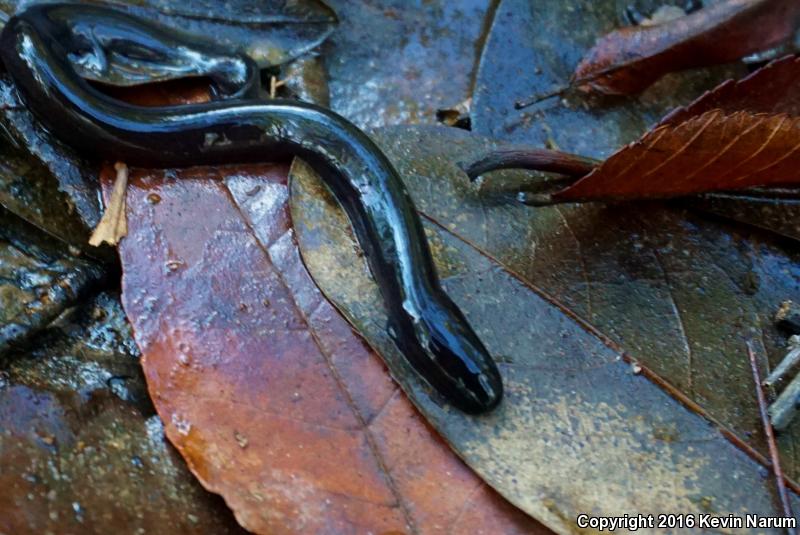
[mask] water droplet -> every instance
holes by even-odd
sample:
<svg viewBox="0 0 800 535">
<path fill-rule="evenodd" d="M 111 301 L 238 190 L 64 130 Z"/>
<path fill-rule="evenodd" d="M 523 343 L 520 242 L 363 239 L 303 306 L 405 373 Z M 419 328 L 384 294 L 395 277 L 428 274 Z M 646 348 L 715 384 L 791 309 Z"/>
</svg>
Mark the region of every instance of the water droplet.
<svg viewBox="0 0 800 535">
<path fill-rule="evenodd" d="M 72 508 L 75 514 L 75 517 L 78 522 L 83 522 L 84 511 L 79 502 L 73 502 L 72 504 Z"/>
<path fill-rule="evenodd" d="M 234 431 L 234 437 L 238 444 L 240 448 L 245 449 L 248 445 L 248 440 L 246 436 L 242 434 L 237 431 Z"/>
<path fill-rule="evenodd" d="M 174 412 L 170 420 L 177 430 L 181 435 L 187 436 L 191 430 L 191 423 L 179 415 Z"/>
<path fill-rule="evenodd" d="M 183 266 L 183 262 L 179 260 L 169 260 L 166 262 L 166 266 L 169 271 L 174 272 L 178 270 L 179 268 Z"/>
</svg>

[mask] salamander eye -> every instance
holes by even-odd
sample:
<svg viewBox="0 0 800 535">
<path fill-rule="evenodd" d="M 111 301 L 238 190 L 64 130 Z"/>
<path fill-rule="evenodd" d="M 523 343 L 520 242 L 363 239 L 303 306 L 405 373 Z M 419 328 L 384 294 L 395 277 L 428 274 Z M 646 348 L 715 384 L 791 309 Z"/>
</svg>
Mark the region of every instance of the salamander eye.
<svg viewBox="0 0 800 535">
<path fill-rule="evenodd" d="M 489 411 L 498 405 L 503 395 L 502 380 L 495 364 L 488 352 L 467 323 L 448 322 L 443 328 L 431 327 L 428 350 L 436 357 L 436 363 L 452 381 L 452 397 L 460 399 L 461 410 L 472 413 L 481 413 Z"/>
</svg>

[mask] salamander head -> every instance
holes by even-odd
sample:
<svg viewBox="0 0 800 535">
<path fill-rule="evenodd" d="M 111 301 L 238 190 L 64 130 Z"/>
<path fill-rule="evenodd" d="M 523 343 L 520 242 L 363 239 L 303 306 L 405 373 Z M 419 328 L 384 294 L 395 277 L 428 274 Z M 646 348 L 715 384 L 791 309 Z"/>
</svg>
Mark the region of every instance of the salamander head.
<svg viewBox="0 0 800 535">
<path fill-rule="evenodd" d="M 435 302 L 425 303 L 425 312 L 414 322 L 415 340 L 396 340 L 408 355 L 414 355 L 410 360 L 431 385 L 462 411 L 473 414 L 485 413 L 496 407 L 502 399 L 503 393 L 502 379 L 493 359 L 461 312 L 443 293 Z"/>
</svg>

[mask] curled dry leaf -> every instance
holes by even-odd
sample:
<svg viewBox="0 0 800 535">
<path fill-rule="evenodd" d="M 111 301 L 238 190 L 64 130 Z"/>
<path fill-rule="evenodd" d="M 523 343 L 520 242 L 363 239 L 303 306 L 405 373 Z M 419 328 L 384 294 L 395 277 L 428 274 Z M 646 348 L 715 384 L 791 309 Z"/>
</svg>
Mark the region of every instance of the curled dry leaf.
<svg viewBox="0 0 800 535">
<path fill-rule="evenodd" d="M 287 165 L 189 169 L 175 173 L 132 173 L 128 196 L 129 234 L 119 247 L 124 270 L 123 302 L 143 355 L 143 365 L 151 394 L 169 437 L 205 487 L 222 495 L 244 527 L 258 533 L 546 533 L 546 529 L 507 503 L 468 469 L 431 431 L 391 380 L 381 362 L 318 291 L 301 262 L 287 215 Z M 112 176 L 105 172 L 104 185 L 107 194 Z"/>
<path fill-rule="evenodd" d="M 800 74 L 800 60 L 795 57 L 787 57 L 760 70 L 740 82 L 726 82 L 685 108 L 677 110 L 665 118 L 660 125 L 635 142 L 618 151 L 592 172 L 571 186 L 553 195 L 553 200 L 562 201 L 672 197 L 717 190 L 731 190 L 758 186 L 795 184 L 800 182 L 800 175 L 797 171 L 800 164 L 800 108 L 796 82 Z"/>
<path fill-rule="evenodd" d="M 749 54 L 776 46 L 790 37 L 800 21 L 800 3 L 795 0 L 729 0 L 720 2 L 691 14 L 658 25 L 631 27 L 616 30 L 601 38 L 578 65 L 572 77 L 571 84 L 585 91 L 616 95 L 626 95 L 638 93 L 669 72 L 730 62 Z"/>
<path fill-rule="evenodd" d="M 100 222 L 94 231 L 89 241 L 90 245 L 94 246 L 98 246 L 104 243 L 115 245 L 127 234 L 127 226 L 125 202 L 128 178 L 128 168 L 123 162 L 117 162 L 115 165 L 116 176 L 110 200 L 107 208 Z"/>
</svg>

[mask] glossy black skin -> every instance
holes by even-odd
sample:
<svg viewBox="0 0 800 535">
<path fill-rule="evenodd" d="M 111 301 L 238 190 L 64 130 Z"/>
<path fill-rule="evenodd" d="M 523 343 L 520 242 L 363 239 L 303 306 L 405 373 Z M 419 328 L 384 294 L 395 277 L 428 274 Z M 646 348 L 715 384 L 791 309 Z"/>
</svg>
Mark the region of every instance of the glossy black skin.
<svg viewBox="0 0 800 535">
<path fill-rule="evenodd" d="M 347 212 L 383 295 L 390 318 L 389 332 L 403 354 L 417 371 L 452 404 L 468 413 L 481 413 L 492 409 L 502 400 L 502 381 L 495 363 L 463 315 L 440 286 L 420 220 L 404 185 L 388 159 L 363 132 L 332 111 L 298 101 L 237 98 L 195 105 L 148 108 L 132 106 L 102 94 L 77 73 L 68 54 L 123 54 L 134 49 L 137 59 L 154 51 L 150 68 L 182 68 L 191 73 L 204 70 L 190 64 L 194 43 L 185 39 L 170 38 L 144 22 L 106 8 L 76 4 L 45 4 L 33 7 L 9 20 L 0 36 L 0 56 L 29 107 L 52 133 L 84 154 L 144 167 L 167 167 L 254 162 L 299 155 L 319 173 Z M 250 77 L 250 60 L 238 58 L 248 74 L 242 78 L 235 68 L 212 78 L 223 96 L 252 95 L 257 84 Z M 105 39 L 87 38 L 94 24 L 105 35 Z M 206 44 L 199 50 L 204 57 L 213 59 L 214 55 Z M 181 54 L 170 55 L 170 49 L 183 46 Z"/>
<path fill-rule="evenodd" d="M 95 81 L 119 85 L 134 85 L 184 77 L 205 76 L 211 80 L 215 98 L 258 98 L 259 71 L 254 61 L 244 55 L 226 53 L 210 42 L 203 42 L 196 37 L 189 43 L 173 32 L 157 25 L 147 24 L 122 12 L 96 6 L 64 6 L 32 8 L 21 17 L 39 16 L 42 23 L 47 25 L 49 39 L 59 43 L 80 76 Z M 38 15 L 37 12 L 51 15 Z"/>
</svg>

